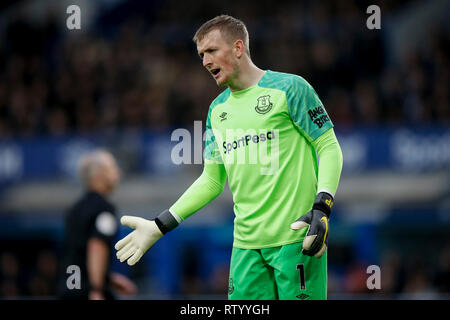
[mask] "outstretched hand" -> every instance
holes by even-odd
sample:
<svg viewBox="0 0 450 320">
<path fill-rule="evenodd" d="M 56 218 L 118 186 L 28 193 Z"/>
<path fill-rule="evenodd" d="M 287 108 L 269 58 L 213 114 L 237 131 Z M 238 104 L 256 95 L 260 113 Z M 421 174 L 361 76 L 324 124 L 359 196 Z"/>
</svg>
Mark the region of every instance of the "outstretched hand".
<svg viewBox="0 0 450 320">
<path fill-rule="evenodd" d="M 153 220 L 148 220 L 143 218 L 132 216 L 123 216 L 121 219 L 121 224 L 129 227 L 135 229 L 135 230 L 116 243 L 115 248 L 118 251 L 116 255 L 121 262 L 127 261 L 128 265 L 132 266 L 138 262 L 148 249 L 152 247 L 163 235 L 163 234 Z"/>
</svg>

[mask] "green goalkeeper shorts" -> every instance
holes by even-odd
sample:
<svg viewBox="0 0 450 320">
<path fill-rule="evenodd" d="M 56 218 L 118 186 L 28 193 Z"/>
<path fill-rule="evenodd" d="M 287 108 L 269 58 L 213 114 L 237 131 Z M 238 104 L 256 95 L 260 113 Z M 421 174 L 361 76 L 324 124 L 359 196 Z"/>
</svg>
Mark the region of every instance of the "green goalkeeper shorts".
<svg viewBox="0 0 450 320">
<path fill-rule="evenodd" d="M 261 249 L 245 249 L 233 248 L 230 265 L 228 297 L 231 300 L 324 300 L 327 298 L 327 252 L 325 252 L 321 258 L 307 256 L 302 254 L 302 242 L 277 247 Z"/>
</svg>

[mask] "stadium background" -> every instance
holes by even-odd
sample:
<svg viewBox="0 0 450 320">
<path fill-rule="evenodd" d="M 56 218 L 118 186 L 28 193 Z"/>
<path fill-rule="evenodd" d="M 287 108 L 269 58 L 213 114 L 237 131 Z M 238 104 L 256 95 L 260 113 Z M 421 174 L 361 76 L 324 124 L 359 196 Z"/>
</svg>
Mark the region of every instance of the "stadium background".
<svg viewBox="0 0 450 320">
<path fill-rule="evenodd" d="M 443 0 L 413 1 L 183 1 L 167 0 L 139 1 L 105 0 L 99 1 L 2 1 L 0 19 L 0 299 L 53 299 L 60 259 L 64 210 L 80 195 L 81 187 L 75 171 L 79 155 L 95 147 L 104 147 L 115 153 L 125 178 L 113 197 L 120 213 L 152 217 L 173 203 L 201 172 L 202 164 L 173 164 L 170 154 L 178 141 L 170 141 L 174 129 L 185 129 L 192 134 L 193 145 L 189 159 L 201 152 L 202 144 L 194 129 L 194 121 L 200 121 L 203 131 L 209 103 L 221 91 L 202 67 L 191 39 L 197 27 L 213 16 L 225 13 L 241 18 L 249 28 L 252 59 L 261 68 L 298 74 L 306 78 L 317 91 L 334 123 L 344 156 L 344 167 L 332 217 L 329 245 L 329 299 L 441 299 L 450 297 L 450 169 L 449 22 L 450 2 Z M 226 299 L 229 255 L 231 251 L 233 212 L 230 192 L 227 188 L 222 195 L 156 244 L 134 268 L 114 262 L 114 269 L 131 277 L 139 286 L 139 294 L 131 299 Z M 81 30 L 68 30 L 66 9 L 72 3 L 81 7 Z M 376 3 L 381 9 L 381 30 L 368 30 L 366 7 Z M 368 290 L 366 267 L 377 264 L 381 269 L 381 290 Z M 121 237 L 130 231 L 121 227 Z"/>
</svg>

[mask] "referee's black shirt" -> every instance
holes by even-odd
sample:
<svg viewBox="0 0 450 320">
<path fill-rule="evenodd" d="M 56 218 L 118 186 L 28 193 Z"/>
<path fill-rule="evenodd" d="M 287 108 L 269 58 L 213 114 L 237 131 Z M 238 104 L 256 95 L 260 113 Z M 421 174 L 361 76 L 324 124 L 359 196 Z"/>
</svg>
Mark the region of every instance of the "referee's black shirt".
<svg viewBox="0 0 450 320">
<path fill-rule="evenodd" d="M 104 198 L 101 194 L 90 191 L 83 195 L 68 211 L 65 218 L 65 228 L 62 271 L 62 275 L 60 285 L 60 297 L 64 299 L 87 299 L 91 288 L 89 284 L 89 280 L 87 270 L 87 246 L 89 238 L 97 238 L 103 240 L 110 249 L 110 258 L 108 262 L 108 267 L 105 276 L 105 291 L 104 293 L 106 298 L 113 298 L 111 291 L 109 289 L 109 282 L 110 264 L 113 252 L 113 242 L 116 236 L 118 228 L 118 223 L 114 206 Z M 67 268 L 72 265 L 78 266 L 81 271 L 81 289 L 74 288 L 69 289 L 66 282 L 67 278 L 71 275 L 66 273 Z"/>
</svg>

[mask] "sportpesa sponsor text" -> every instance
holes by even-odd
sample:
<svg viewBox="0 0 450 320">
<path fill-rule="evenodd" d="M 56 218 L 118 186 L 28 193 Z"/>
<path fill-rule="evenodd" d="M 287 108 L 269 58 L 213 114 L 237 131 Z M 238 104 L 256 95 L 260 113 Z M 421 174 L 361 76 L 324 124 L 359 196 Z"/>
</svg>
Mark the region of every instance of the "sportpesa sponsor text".
<svg viewBox="0 0 450 320">
<path fill-rule="evenodd" d="M 228 142 L 224 141 L 223 143 L 224 153 L 230 152 L 232 149 L 236 149 L 241 147 L 248 146 L 249 142 L 257 143 L 267 141 L 265 140 L 270 140 L 275 139 L 275 134 L 274 130 L 268 131 L 270 132 L 252 135 L 248 134 L 232 142 Z"/>
</svg>

